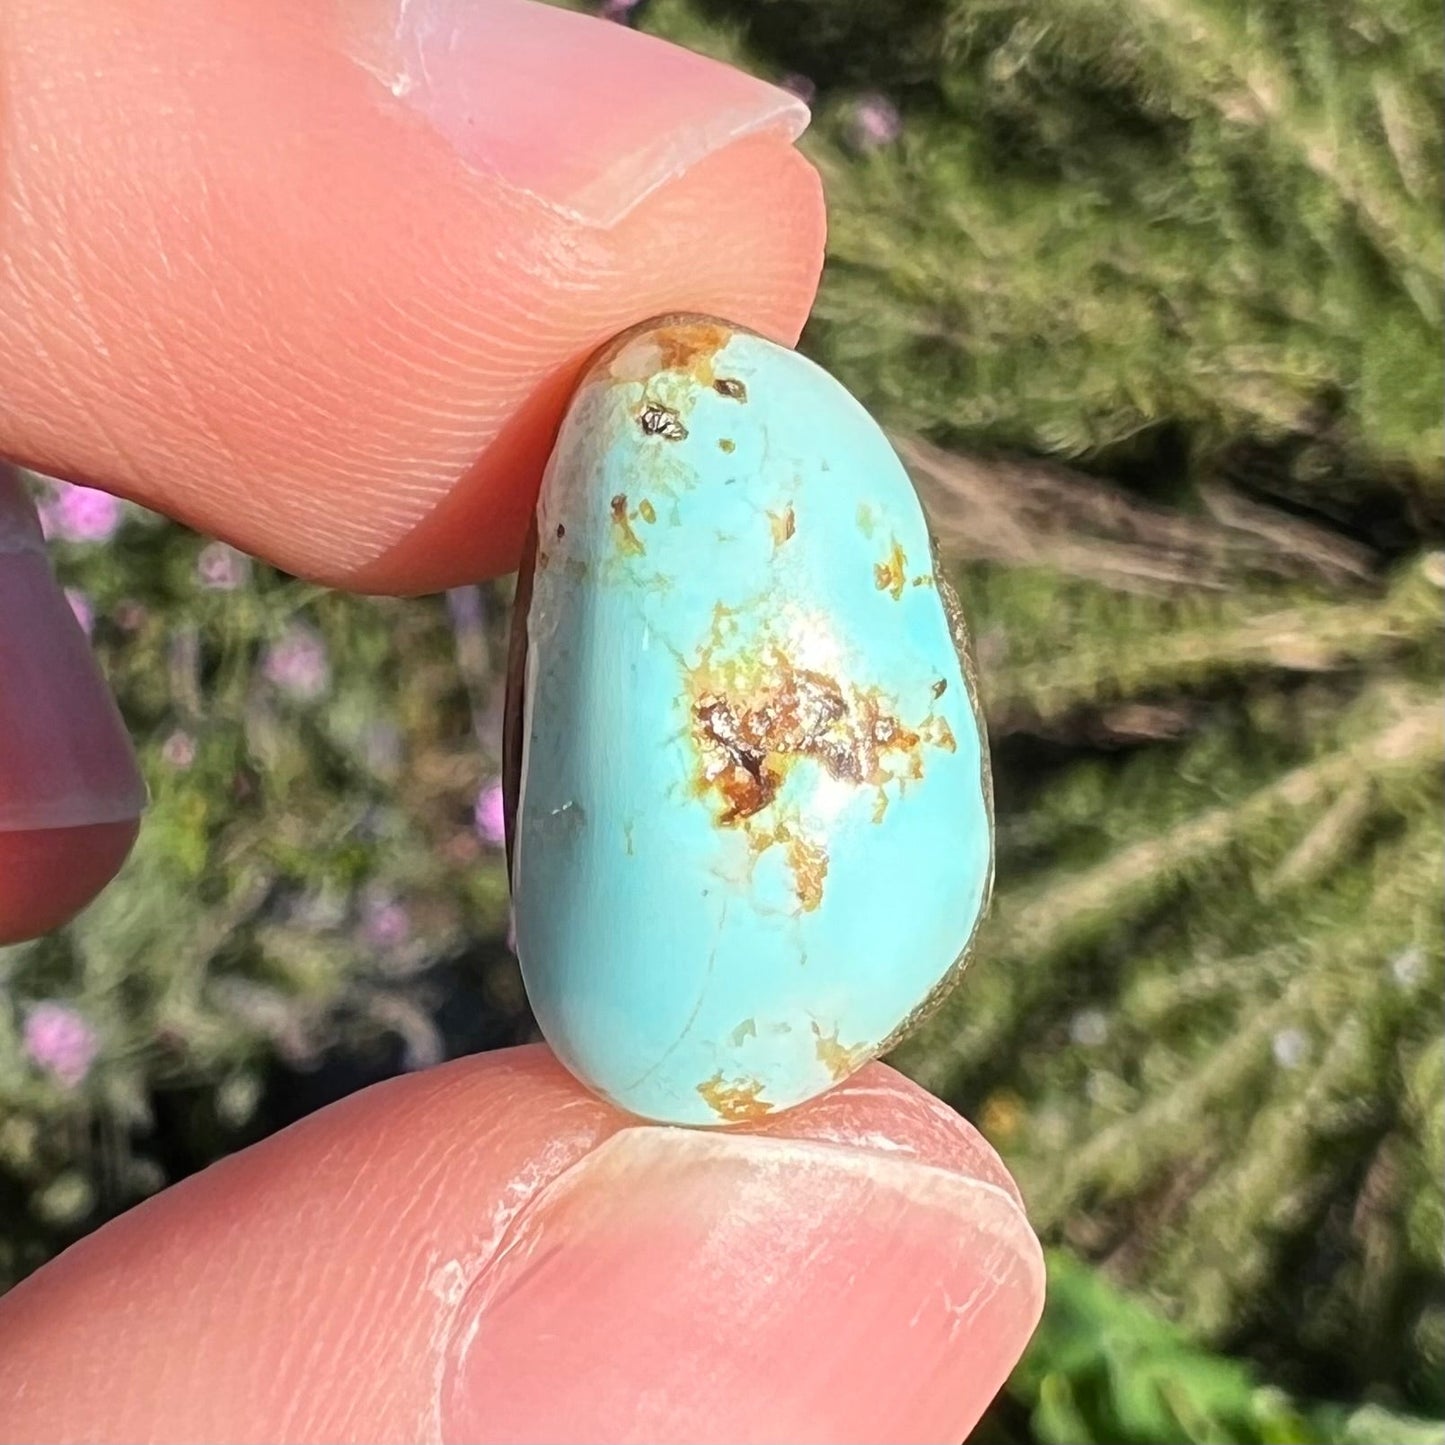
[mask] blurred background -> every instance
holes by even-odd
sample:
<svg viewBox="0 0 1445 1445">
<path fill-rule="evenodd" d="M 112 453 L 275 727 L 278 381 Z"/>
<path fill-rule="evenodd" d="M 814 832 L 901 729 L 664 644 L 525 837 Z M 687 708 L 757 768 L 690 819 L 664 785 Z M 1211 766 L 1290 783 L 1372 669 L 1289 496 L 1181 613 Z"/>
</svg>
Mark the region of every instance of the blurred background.
<svg viewBox="0 0 1445 1445">
<path fill-rule="evenodd" d="M 1000 894 L 969 974 L 945 1007 L 892 1061 L 975 1120 L 1016 1171 L 1050 1253 L 1051 1297 L 1039 1338 L 976 1437 L 984 1442 L 1445 1442 L 1445 1032 L 1442 1028 L 1442 388 L 1440 18 L 1434 0 L 611 0 L 605 15 L 742 64 L 807 97 L 817 118 L 803 146 L 825 174 L 833 215 L 827 275 L 804 345 L 887 424 L 927 503 L 975 630 L 997 771 Z M 136 735 L 154 801 L 139 847 L 115 887 L 62 935 L 0 952 L 0 1289 L 146 1194 L 376 1078 L 535 1037 L 509 941 L 497 776 L 509 581 L 413 603 L 343 598 L 294 582 L 109 497 L 34 479 L 58 568 Z"/>
</svg>

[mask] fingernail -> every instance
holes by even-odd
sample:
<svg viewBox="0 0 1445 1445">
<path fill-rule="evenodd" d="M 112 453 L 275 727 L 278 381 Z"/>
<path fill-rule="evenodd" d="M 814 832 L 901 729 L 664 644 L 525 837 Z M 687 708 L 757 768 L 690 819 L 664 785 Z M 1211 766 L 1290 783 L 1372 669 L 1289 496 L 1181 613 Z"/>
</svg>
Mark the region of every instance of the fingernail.
<svg viewBox="0 0 1445 1445">
<path fill-rule="evenodd" d="M 420 114 L 454 147 L 466 164 L 581 220 L 606 228 L 616 223 L 653 191 L 719 149 L 751 133 L 773 128 L 794 139 L 807 126 L 808 109 L 796 96 L 727 66 L 612 22 L 526 0 L 367 0 L 346 10 L 351 53 L 400 101 Z"/>
<path fill-rule="evenodd" d="M 905 1159 L 811 1142 L 638 1127 L 615 1136 L 538 1195 L 466 1297 L 453 1333 L 442 1384 L 441 1419 L 446 1440 L 959 1441 L 1006 1379 L 1037 1322 L 1044 1294 L 1041 1250 L 1014 1197 L 995 1184 Z"/>
<path fill-rule="evenodd" d="M 0 832 L 132 821 L 142 812 L 147 797 L 129 738 L 77 617 L 50 568 L 36 513 L 18 476 L 0 465 Z"/>
</svg>

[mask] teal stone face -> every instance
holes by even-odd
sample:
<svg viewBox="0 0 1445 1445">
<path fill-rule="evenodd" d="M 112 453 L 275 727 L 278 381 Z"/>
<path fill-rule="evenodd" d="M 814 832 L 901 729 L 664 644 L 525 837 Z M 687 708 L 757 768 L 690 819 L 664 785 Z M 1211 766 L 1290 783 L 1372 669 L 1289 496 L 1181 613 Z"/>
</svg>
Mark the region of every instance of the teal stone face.
<svg viewBox="0 0 1445 1445">
<path fill-rule="evenodd" d="M 992 879 L 991 823 L 985 749 L 951 595 L 936 572 L 929 532 L 910 481 L 880 429 L 836 381 L 798 354 L 720 323 L 684 317 L 651 324 L 615 341 L 588 371 L 565 419 L 541 489 L 534 556 L 517 598 L 511 861 L 518 953 L 536 1018 L 557 1055 L 582 1081 L 624 1109 L 658 1121 L 711 1126 L 755 1119 L 822 1093 L 894 1041 L 950 974 L 974 933 Z"/>
</svg>

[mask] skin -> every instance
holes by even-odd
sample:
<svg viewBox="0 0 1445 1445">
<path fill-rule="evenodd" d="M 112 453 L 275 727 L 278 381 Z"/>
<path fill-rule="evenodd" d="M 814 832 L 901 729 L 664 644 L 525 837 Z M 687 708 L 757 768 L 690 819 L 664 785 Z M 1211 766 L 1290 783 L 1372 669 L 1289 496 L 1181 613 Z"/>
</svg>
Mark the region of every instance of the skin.
<svg viewBox="0 0 1445 1445">
<path fill-rule="evenodd" d="M 630 324 L 675 309 L 719 314 L 791 345 L 811 305 L 825 234 L 819 180 L 791 145 L 805 118 L 788 100 L 725 69 L 614 27 L 497 0 L 417 6 L 401 19 L 366 0 L 334 10 L 311 0 L 10 0 L 0 23 L 0 457 L 127 496 L 298 574 L 351 590 L 415 594 L 513 569 L 550 441 L 577 369 L 598 344 Z M 467 1059 L 365 1091 L 169 1190 L 97 1232 L 0 1299 L 0 1440 L 963 1439 L 1027 1343 L 1042 1305 L 1042 1259 L 1009 1175 L 977 1131 L 890 1069 L 874 1064 L 825 1098 L 747 1130 L 703 1133 L 642 1127 L 584 1093 L 541 1047 Z M 135 839 L 134 764 L 114 710 L 16 513 L 18 488 L 1 473 L 0 654 L 7 675 L 35 679 L 20 700 L 0 698 L 0 944 L 56 928 L 107 884 Z"/>
</svg>

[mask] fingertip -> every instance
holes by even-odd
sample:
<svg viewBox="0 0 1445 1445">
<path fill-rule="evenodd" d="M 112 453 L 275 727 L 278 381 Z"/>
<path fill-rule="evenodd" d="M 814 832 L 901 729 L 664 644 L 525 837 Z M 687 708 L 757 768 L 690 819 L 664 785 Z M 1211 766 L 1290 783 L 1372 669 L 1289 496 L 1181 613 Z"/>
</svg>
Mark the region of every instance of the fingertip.
<svg viewBox="0 0 1445 1445">
<path fill-rule="evenodd" d="M 0 947 L 41 936 L 67 924 L 105 889 L 122 867 L 138 835 L 139 819 L 68 827 L 0 831 Z"/>
<path fill-rule="evenodd" d="M 760 1441 L 959 1440 L 967 1433 L 1007 1377 L 1036 1325 L 1043 1291 L 1040 1249 L 1012 1195 L 985 1181 L 872 1150 L 847 1149 L 811 1140 L 640 1127 L 614 1134 L 539 1195 L 514 1224 L 506 1248 L 481 1272 L 454 1324 L 442 1400 L 443 1439 Z"/>
<path fill-rule="evenodd" d="M 597 349 L 618 334 L 651 317 L 678 311 L 717 315 L 791 347 L 802 332 L 820 276 L 826 226 L 821 180 L 816 170 L 782 132 L 749 135 L 715 152 L 651 195 L 595 245 L 603 247 L 591 276 L 554 274 L 539 286 L 534 276 L 516 309 L 530 313 L 529 327 L 546 341 L 527 344 L 517 363 L 533 373 L 478 452 L 403 536 L 347 573 L 340 583 L 350 589 L 378 593 L 419 593 L 507 573 L 517 567 L 547 457 L 580 373 Z"/>
<path fill-rule="evenodd" d="M 0 1398 L 13 1406 L 5 1428 L 26 1439 L 479 1439 L 958 1440 L 976 1420 L 1024 1347 L 1042 1304 L 1041 1254 L 1014 1193 L 993 1178 L 996 1160 L 970 1127 L 883 1066 L 869 1067 L 836 1091 L 847 1106 L 815 1100 L 755 1133 L 688 1131 L 641 1125 L 582 1090 L 543 1047 L 535 1046 L 466 1059 L 368 1089 L 193 1177 L 90 1236 L 0 1301 Z"/>
</svg>

